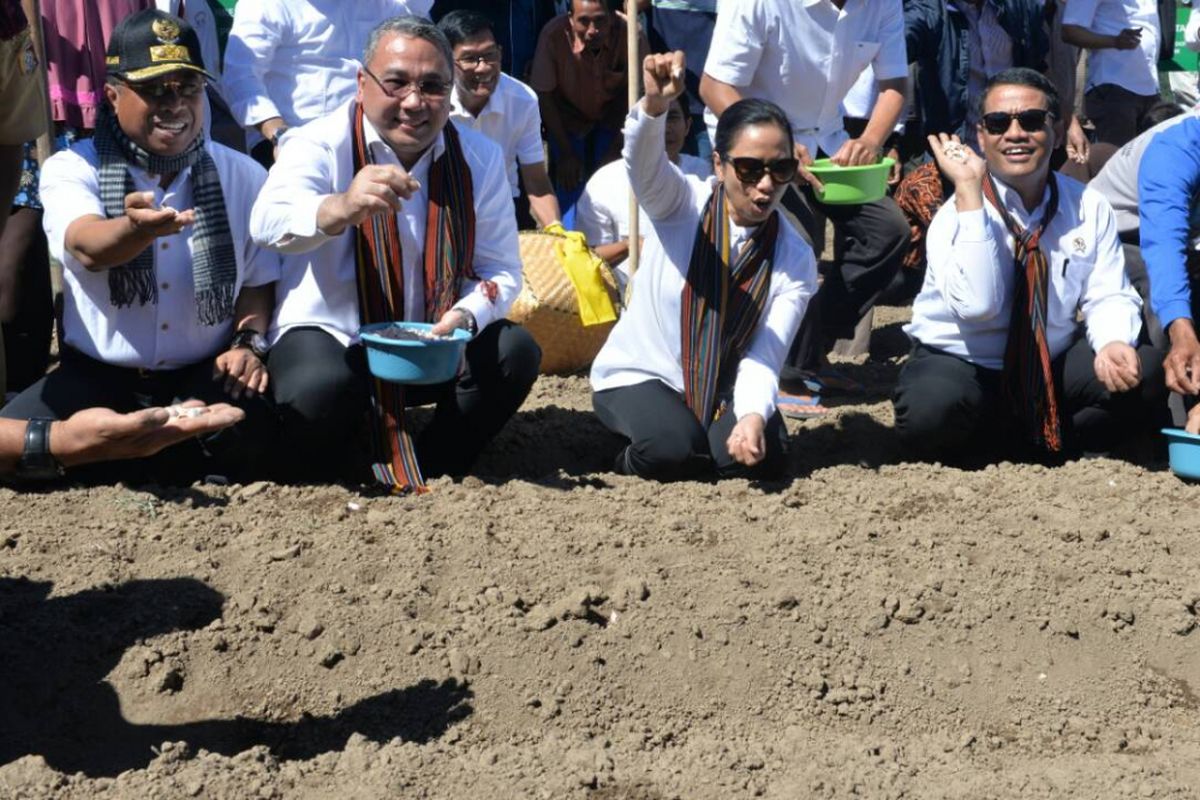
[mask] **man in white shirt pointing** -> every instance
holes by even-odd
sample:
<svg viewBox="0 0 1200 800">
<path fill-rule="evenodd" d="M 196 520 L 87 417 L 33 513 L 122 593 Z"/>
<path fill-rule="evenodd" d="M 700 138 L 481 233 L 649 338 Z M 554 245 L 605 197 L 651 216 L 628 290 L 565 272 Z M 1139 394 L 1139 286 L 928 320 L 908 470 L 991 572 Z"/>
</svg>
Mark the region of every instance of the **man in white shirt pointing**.
<svg viewBox="0 0 1200 800">
<path fill-rule="evenodd" d="M 928 243 L 928 271 L 907 332 L 913 340 L 913 350 L 901 372 L 895 396 L 896 426 L 902 441 L 920 455 L 948 460 L 966 455 L 993 461 L 1007 443 L 1021 443 L 1020 454 L 1055 460 L 1079 451 L 1106 452 L 1125 434 L 1155 421 L 1166 408 L 1159 356 L 1149 345 L 1138 347 L 1141 299 L 1127 281 L 1112 208 L 1098 193 L 1049 169 L 1050 154 L 1064 132 L 1057 90 L 1040 73 L 1018 67 L 993 76 L 984 91 L 977 133 L 983 159 L 951 135 L 929 136 L 930 147 L 956 192 L 932 220 Z"/>
</svg>

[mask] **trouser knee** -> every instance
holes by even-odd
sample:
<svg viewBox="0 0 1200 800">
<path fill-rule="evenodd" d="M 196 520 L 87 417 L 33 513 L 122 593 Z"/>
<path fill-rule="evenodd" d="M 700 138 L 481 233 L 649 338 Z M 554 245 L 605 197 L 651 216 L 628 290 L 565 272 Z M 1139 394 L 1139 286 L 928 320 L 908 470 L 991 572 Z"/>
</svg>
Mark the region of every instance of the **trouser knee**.
<svg viewBox="0 0 1200 800">
<path fill-rule="evenodd" d="M 696 477 L 712 470 L 713 464 L 705 435 L 697 424 L 694 431 L 664 429 L 653 436 L 631 443 L 626 453 L 628 468 L 639 477 L 662 481 L 683 480 Z"/>
</svg>

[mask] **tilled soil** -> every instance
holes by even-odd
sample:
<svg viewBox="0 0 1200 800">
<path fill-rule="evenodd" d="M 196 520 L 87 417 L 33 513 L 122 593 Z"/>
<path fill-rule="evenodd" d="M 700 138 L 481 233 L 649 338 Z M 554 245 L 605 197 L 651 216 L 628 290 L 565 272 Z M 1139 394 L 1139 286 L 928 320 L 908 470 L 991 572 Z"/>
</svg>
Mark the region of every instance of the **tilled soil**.
<svg viewBox="0 0 1200 800">
<path fill-rule="evenodd" d="M 38 494 L 0 489 L 0 794 L 13 797 L 592 798 L 596 800 L 747 797 L 988 798 L 1194 797 L 1200 784 L 1200 557 L 1196 489 L 1171 476 L 1156 448 L 1132 463 L 1097 459 L 1053 469 L 1007 463 L 972 472 L 904 461 L 893 439 L 888 395 L 905 346 L 896 321 L 883 314 L 868 363 L 845 367 L 869 386 L 866 396 L 839 401 L 830 420 L 793 424 L 793 478 L 785 483 L 653 484 L 608 473 L 618 443 L 592 417 L 585 378 L 546 378 L 470 478 L 440 481 L 425 498 L 390 498 L 353 487 L 228 486 L 79 488 Z"/>
</svg>

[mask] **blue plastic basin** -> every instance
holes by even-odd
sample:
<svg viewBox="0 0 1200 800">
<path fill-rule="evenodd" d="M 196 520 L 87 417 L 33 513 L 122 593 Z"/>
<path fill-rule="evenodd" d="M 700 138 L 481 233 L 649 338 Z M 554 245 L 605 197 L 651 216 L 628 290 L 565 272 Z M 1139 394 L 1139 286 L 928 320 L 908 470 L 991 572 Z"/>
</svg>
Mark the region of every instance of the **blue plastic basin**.
<svg viewBox="0 0 1200 800">
<path fill-rule="evenodd" d="M 1169 460 L 1171 469 L 1178 477 L 1194 480 L 1200 480 L 1200 436 L 1188 433 L 1181 429 L 1175 428 L 1166 428 L 1161 431 L 1167 437 Z"/>
<path fill-rule="evenodd" d="M 396 340 L 380 336 L 377 332 L 395 325 L 415 330 L 428 331 L 433 328 L 432 323 L 396 322 L 377 323 L 363 326 L 358 333 L 366 349 L 368 365 L 371 373 L 382 380 L 405 384 L 436 384 L 451 380 L 456 376 L 460 359 L 470 335 L 465 329 L 454 329 L 450 339 L 437 341 Z"/>
</svg>

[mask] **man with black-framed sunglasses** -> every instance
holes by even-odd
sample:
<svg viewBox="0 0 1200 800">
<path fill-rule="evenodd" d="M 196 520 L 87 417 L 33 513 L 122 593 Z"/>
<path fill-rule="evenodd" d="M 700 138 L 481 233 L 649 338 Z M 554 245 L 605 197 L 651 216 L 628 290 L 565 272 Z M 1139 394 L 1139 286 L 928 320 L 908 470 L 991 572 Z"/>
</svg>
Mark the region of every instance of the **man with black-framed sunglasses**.
<svg viewBox="0 0 1200 800">
<path fill-rule="evenodd" d="M 1063 136 L 1060 102 L 1054 86 L 1037 71 L 1013 68 L 990 79 L 983 93 L 977 135 L 982 157 L 952 134 L 929 135 L 929 146 L 954 193 L 933 219 L 928 236 L 928 267 L 923 288 L 914 303 L 912 323 L 905 328 L 914 346 L 900 374 L 895 395 L 896 427 L 903 442 L 917 455 L 943 460 L 971 459 L 979 462 L 1028 457 L 1055 462 L 1082 452 L 1108 452 L 1126 435 L 1160 423 L 1166 408 L 1159 353 L 1150 344 L 1139 344 L 1141 300 L 1127 279 L 1112 207 L 1099 193 L 1050 170 L 1050 154 Z"/>
</svg>

